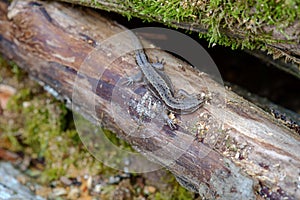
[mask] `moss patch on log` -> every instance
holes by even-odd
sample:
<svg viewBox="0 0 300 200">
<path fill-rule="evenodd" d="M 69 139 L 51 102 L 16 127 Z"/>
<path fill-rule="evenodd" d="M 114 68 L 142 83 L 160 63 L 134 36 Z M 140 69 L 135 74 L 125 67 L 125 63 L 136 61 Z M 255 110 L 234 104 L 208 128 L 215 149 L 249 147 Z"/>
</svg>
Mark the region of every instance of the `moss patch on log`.
<svg viewBox="0 0 300 200">
<path fill-rule="evenodd" d="M 180 28 L 182 24 L 187 23 L 184 25 L 193 24 L 189 29 L 195 31 L 199 31 L 199 36 L 208 40 L 211 45 L 219 44 L 220 45 L 229 46 L 233 49 L 241 48 L 269 50 L 269 53 L 273 53 L 272 48 L 269 48 L 266 44 L 272 45 L 278 43 L 299 43 L 300 34 L 300 30 L 294 30 L 287 32 L 287 28 L 298 21 L 299 11 L 300 6 L 299 1 L 287 0 L 277 0 L 265 1 L 267 0 L 248 1 L 244 0 L 240 1 L 233 1 L 229 0 L 225 1 L 215 0 L 208 1 L 188 0 L 157 0 L 159 1 L 149 0 L 144 1 L 134 0 L 123 1 L 117 0 L 111 1 L 81 0 L 77 3 L 91 7 L 117 12 L 125 16 L 130 20 L 133 17 L 137 17 L 149 22 L 161 22 L 171 27 Z M 274 31 L 281 36 L 275 38 Z M 70 0 L 64 0 L 70 2 L 75 2 Z"/>
</svg>

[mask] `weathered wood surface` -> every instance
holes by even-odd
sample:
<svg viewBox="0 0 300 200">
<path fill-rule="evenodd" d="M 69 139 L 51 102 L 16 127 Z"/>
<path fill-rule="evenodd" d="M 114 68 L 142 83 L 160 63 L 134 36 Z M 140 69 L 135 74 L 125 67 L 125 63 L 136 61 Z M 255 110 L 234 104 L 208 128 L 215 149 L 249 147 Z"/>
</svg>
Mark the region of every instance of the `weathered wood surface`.
<svg viewBox="0 0 300 200">
<path fill-rule="evenodd" d="M 8 10 L 6 1 L 0 1 L 0 41 L 1 53 L 13 60 L 33 77 L 58 93 L 60 97 L 65 99 L 68 106 L 71 106 L 93 122 L 100 122 L 104 126 L 114 131 L 119 137 L 124 139 L 149 159 L 158 163 L 170 170 L 184 186 L 209 199 L 256 199 L 261 198 L 284 199 L 300 199 L 299 177 L 300 171 L 300 138 L 295 133 L 278 123 L 260 109 L 231 92 L 226 90 L 204 73 L 198 73 L 183 62 L 164 52 L 156 50 L 147 52 L 150 58 L 155 60 L 155 56 L 166 59 L 166 72 L 175 84 L 175 89 L 186 88 L 187 83 L 194 87 L 196 93 L 211 91 L 211 100 L 193 114 L 178 116 L 180 128 L 172 132 L 165 126 L 160 130 L 150 128 L 143 132 L 144 137 L 133 137 L 127 134 L 125 128 L 116 123 L 116 115 L 111 111 L 115 108 L 120 108 L 117 119 L 133 128 L 138 126 L 128 113 L 128 106 L 123 98 L 124 94 L 131 93 L 138 99 L 144 94 L 145 89 L 141 85 L 133 94 L 130 87 L 123 87 L 117 84 L 126 73 L 130 74 L 135 66 L 134 57 L 130 54 L 124 55 L 107 69 L 104 65 L 116 54 L 115 50 L 124 50 L 130 46 L 120 46 L 117 40 L 107 48 L 100 46 L 100 51 L 95 51 L 95 46 L 105 39 L 124 30 L 117 23 L 103 17 L 89 9 L 73 8 L 68 5 L 52 2 L 28 1 L 13 1 L 13 5 Z M 179 152 L 185 152 L 169 166 L 169 157 Z M 81 82 L 76 79 L 77 72 L 88 78 Z M 74 93 L 73 88 L 76 83 L 77 89 L 77 102 L 72 97 Z M 165 148 L 156 155 L 155 150 L 167 145 L 171 148 Z M 89 55 L 95 55 L 89 61 L 85 60 Z M 176 81 L 179 77 L 183 77 L 184 82 Z M 115 105 L 110 104 L 114 97 Z"/>
<path fill-rule="evenodd" d="M 0 172 L 1 176 L 0 181 L 0 198 L 1 200 L 10 199 L 22 199 L 39 200 L 43 200 L 45 199 L 40 196 L 34 195 L 34 192 L 30 191 L 30 189 L 20 182 L 20 180 L 24 175 L 19 171 L 13 167 L 11 163 L 7 163 L 3 161 L 0 161 Z M 38 188 L 40 186 L 35 184 L 30 186 L 32 187 L 30 188 L 34 187 Z"/>
</svg>

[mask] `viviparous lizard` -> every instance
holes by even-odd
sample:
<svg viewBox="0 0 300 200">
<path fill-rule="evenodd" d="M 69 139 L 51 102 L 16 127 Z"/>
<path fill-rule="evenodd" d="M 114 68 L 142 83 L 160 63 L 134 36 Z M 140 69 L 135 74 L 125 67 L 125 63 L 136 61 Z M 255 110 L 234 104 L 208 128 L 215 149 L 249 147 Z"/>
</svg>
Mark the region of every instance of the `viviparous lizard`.
<svg viewBox="0 0 300 200">
<path fill-rule="evenodd" d="M 129 85 L 143 80 L 149 87 L 154 96 L 158 97 L 166 106 L 168 111 L 172 111 L 178 114 L 188 114 L 194 112 L 204 104 L 205 100 L 200 98 L 196 95 L 192 94 L 191 95 L 182 89 L 178 91 L 178 95 L 180 92 L 183 98 L 175 97 L 173 88 L 169 79 L 167 75 L 163 71 L 163 62 L 150 63 L 144 51 L 141 43 L 137 36 L 132 32 L 130 30 L 130 36 L 134 44 L 135 51 L 136 61 L 140 69 L 139 73 L 133 76 L 129 77 L 127 81 L 127 85 Z M 170 120 L 167 116 L 163 116 L 171 129 L 176 128 L 171 119 Z"/>
</svg>

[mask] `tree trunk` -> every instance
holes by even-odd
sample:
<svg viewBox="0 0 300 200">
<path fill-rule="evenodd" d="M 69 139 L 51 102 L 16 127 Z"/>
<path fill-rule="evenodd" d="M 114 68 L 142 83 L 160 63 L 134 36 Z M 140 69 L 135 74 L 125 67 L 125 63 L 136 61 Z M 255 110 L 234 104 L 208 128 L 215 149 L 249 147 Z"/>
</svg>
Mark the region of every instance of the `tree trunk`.
<svg viewBox="0 0 300 200">
<path fill-rule="evenodd" d="M 119 51 L 125 51 L 131 48 L 130 42 L 124 45 L 120 45 L 120 38 L 116 38 L 105 46 L 104 40 L 125 30 L 123 27 L 89 9 L 76 8 L 55 2 L 33 1 L 18 0 L 12 2 L 12 6 L 8 10 L 6 1 L 0 1 L 0 45 L 2 54 L 13 60 L 33 77 L 59 98 L 63 98 L 68 106 L 88 119 L 114 131 L 118 136 L 126 141 L 148 159 L 165 167 L 173 173 L 182 185 L 208 199 L 255 199 L 259 198 L 282 199 L 300 199 L 299 183 L 300 163 L 299 149 L 300 145 L 300 136 L 278 123 L 274 118 L 230 91 L 225 90 L 223 86 L 215 81 L 206 73 L 197 71 L 184 62 L 167 53 L 160 50 L 146 51 L 151 61 L 157 56 L 166 60 L 166 72 L 174 84 L 176 90 L 190 86 L 198 93 L 211 93 L 211 100 L 205 103 L 203 107 L 191 114 L 183 115 L 176 115 L 178 129 L 172 130 L 157 119 L 157 124 L 138 118 L 147 111 L 144 99 L 153 101 L 155 105 L 160 106 L 159 101 L 147 92 L 146 88 L 142 85 L 128 87 L 121 84 L 127 74 L 131 75 L 136 67 L 134 56 L 130 53 L 117 57 Z M 130 130 L 137 130 L 138 135 L 129 135 Z M 113 57 L 118 58 L 108 66 Z M 128 38 L 122 38 L 125 42 Z"/>
</svg>

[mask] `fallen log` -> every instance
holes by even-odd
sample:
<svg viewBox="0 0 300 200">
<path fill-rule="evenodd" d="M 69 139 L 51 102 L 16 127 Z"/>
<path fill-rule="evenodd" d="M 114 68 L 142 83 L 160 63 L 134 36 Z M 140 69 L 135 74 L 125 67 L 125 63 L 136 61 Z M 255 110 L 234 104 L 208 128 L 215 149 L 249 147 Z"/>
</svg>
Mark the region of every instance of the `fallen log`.
<svg viewBox="0 0 300 200">
<path fill-rule="evenodd" d="M 208 74 L 197 71 L 184 62 L 165 52 L 155 50 L 146 52 L 153 61 L 156 55 L 166 60 L 166 72 L 175 83 L 175 89 L 185 88 L 186 82 L 194 88 L 196 93 L 211 91 L 211 100 L 192 114 L 176 116 L 179 126 L 177 130 L 171 130 L 162 124 L 162 129 L 157 129 L 156 125 L 148 127 L 141 132 L 145 136 L 130 135 L 123 124 L 130 125 L 130 129 L 136 129 L 140 126 L 132 117 L 139 115 L 136 105 L 141 105 L 142 98 L 148 96 L 145 87 L 139 85 L 134 92 L 131 87 L 124 87 L 120 82 L 127 72 L 131 72 L 135 66 L 134 56 L 130 54 L 123 55 L 107 68 L 107 64 L 116 53 L 113 49 L 123 50 L 131 46 L 121 46 L 118 40 L 109 44 L 109 49 L 100 42 L 116 34 L 125 31 L 123 27 L 89 9 L 77 8 L 55 2 L 48 2 L 19 0 L 13 1 L 9 9 L 6 1 L 0 1 L 0 41 L 1 53 L 14 61 L 58 97 L 64 99 L 69 107 L 78 112 L 94 123 L 99 123 L 103 126 L 114 131 L 119 137 L 125 140 L 139 152 L 150 160 L 164 166 L 174 174 L 182 185 L 208 199 L 255 199 L 259 198 L 280 199 L 300 199 L 299 181 L 300 165 L 299 149 L 300 145 L 300 137 L 290 130 L 278 123 L 274 118 L 252 104 L 233 93 L 224 89 L 222 85 L 213 80 Z M 123 97 L 128 94 L 135 95 L 130 104 Z M 170 158 L 179 152 L 180 156 L 170 162 Z M 111 111 L 115 108 L 119 109 L 117 115 Z M 182 77 L 183 82 L 176 82 L 178 77 Z"/>
</svg>

